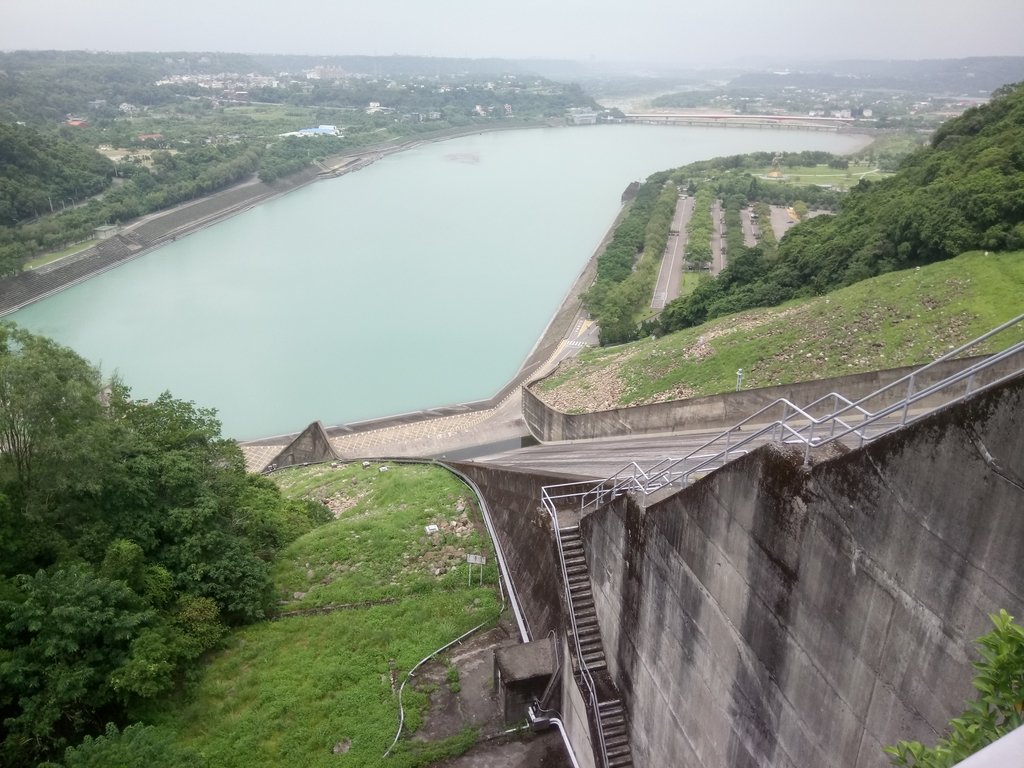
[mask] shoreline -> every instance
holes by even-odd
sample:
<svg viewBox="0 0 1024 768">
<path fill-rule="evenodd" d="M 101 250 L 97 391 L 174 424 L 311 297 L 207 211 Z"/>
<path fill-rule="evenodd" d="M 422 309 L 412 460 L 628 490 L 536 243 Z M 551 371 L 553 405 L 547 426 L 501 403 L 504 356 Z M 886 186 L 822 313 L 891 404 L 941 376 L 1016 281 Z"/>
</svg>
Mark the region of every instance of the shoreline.
<svg viewBox="0 0 1024 768">
<path fill-rule="evenodd" d="M 325 432 L 331 439 L 413 425 L 447 417 L 499 410 L 519 388 L 529 383 L 540 369 L 547 363 L 562 341 L 566 339 L 583 311 L 580 295 L 594 280 L 598 258 L 608 245 L 626 210 L 624 203 L 602 238 L 572 283 L 535 343 L 511 379 L 491 397 L 394 414 L 338 425 L 322 425 Z M 283 446 L 298 438 L 309 425 L 295 432 L 237 441 L 242 447 Z M 525 436 L 529 432 L 524 426 L 522 432 Z"/>
<path fill-rule="evenodd" d="M 71 280 L 10 307 L 0 306 L 0 317 L 73 286 L 188 235 L 322 179 L 332 178 L 360 170 L 387 156 L 428 144 L 489 132 L 567 126 L 551 121 L 510 125 L 478 126 L 453 129 L 361 148 L 326 158 L 295 174 L 271 184 L 251 179 L 209 196 L 140 218 L 129 224 L 117 237 L 122 239 L 146 228 L 158 231 L 147 245 L 139 245 L 128 254 L 76 276 Z M 519 388 L 536 376 L 545 363 L 551 361 L 582 315 L 581 293 L 593 282 L 597 259 L 607 246 L 627 207 L 623 204 L 600 241 L 571 284 L 545 327 L 511 379 L 491 397 L 324 427 L 330 436 L 339 438 L 404 425 L 416 424 L 440 418 L 495 410 L 504 405 Z M 241 446 L 278 445 L 301 435 L 307 425 L 301 425 L 293 432 L 247 439 L 235 439 Z M 85 260 L 83 256 L 93 249 L 88 249 L 32 271 L 37 274 L 47 274 Z M 0 282 L 0 294 L 8 286 Z"/>
<path fill-rule="evenodd" d="M 244 212 L 253 207 L 273 200 L 322 180 L 337 178 L 363 169 L 386 156 L 413 149 L 419 146 L 486 132 L 564 127 L 554 122 L 531 121 L 512 125 L 479 126 L 447 129 L 418 137 L 399 139 L 330 156 L 288 176 L 270 183 L 260 181 L 257 176 L 200 198 L 146 215 L 124 225 L 116 235 L 95 245 L 46 264 L 0 279 L 0 319 L 135 259 L 158 250 L 163 246 Z M 157 231 L 141 239 L 135 234 L 146 226 Z M 197 210 L 182 222 L 174 224 L 174 219 L 193 208 Z M 61 270 L 75 267 L 81 265 L 74 274 L 62 275 Z M 168 219 L 172 223 L 161 230 L 160 223 Z M 113 253 L 120 244 L 122 253 Z M 238 195 L 249 188 L 251 193 Z"/>
</svg>

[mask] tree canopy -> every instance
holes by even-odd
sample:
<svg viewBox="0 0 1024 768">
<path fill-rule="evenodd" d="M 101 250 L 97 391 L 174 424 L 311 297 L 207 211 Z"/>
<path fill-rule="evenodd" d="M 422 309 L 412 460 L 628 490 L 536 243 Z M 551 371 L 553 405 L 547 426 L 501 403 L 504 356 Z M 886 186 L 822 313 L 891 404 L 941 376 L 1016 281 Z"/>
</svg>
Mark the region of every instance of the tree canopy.
<svg viewBox="0 0 1024 768">
<path fill-rule="evenodd" d="M 796 297 L 820 294 L 882 273 L 943 260 L 972 249 L 1012 250 L 1024 247 L 1024 83 L 998 89 L 990 103 L 970 110 L 939 128 L 929 145 L 906 157 L 896 175 L 879 181 L 862 181 L 845 196 L 838 215 L 813 218 L 791 229 L 772 256 L 757 250 L 744 259 L 740 271 L 728 267 L 717 279 L 705 284 L 689 296 L 671 303 L 662 315 L 662 330 L 669 331 L 694 325 L 723 314 L 758 306 L 769 306 Z M 802 195 L 803 202 L 813 205 L 814 201 Z"/>
<path fill-rule="evenodd" d="M 223 437 L 214 412 L 164 394 L 151 403 L 132 401 L 129 389 L 117 380 L 104 385 L 98 371 L 69 349 L 10 325 L 0 325 L 0 764 L 19 766 L 54 758 L 87 735 L 99 735 L 107 724 L 128 725 L 132 712 L 144 702 L 172 691 L 201 654 L 217 644 L 228 626 L 263 618 L 269 599 L 269 560 L 284 544 L 326 518 L 320 505 L 284 500 L 269 479 L 247 474 L 239 447 Z"/>
</svg>

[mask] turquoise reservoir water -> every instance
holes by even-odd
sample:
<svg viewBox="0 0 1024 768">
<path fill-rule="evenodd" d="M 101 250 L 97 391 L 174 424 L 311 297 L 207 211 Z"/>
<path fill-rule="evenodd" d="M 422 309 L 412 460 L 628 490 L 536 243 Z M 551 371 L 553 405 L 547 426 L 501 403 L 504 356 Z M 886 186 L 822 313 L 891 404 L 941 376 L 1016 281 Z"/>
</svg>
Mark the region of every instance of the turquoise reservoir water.
<svg viewBox="0 0 1024 768">
<path fill-rule="evenodd" d="M 304 188 L 190 236 L 14 314 L 13 321 L 70 346 L 109 373 L 117 371 L 139 397 L 153 398 L 164 390 L 218 411 L 227 436 L 246 439 L 298 431 L 316 418 L 331 425 L 490 397 L 517 371 L 617 214 L 621 192 L 631 180 L 700 159 L 758 150 L 852 151 L 866 143 L 863 137 L 812 132 L 634 126 L 605 126 L 489 133 L 426 145 L 386 158 L 361 171 Z"/>
</svg>

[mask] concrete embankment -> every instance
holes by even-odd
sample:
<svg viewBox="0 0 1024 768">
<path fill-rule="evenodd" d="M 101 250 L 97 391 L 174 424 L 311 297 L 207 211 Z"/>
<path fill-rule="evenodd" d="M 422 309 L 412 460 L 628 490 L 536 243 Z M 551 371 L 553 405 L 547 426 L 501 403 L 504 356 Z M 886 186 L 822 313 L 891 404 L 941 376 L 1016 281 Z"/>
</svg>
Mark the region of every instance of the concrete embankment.
<svg viewBox="0 0 1024 768">
<path fill-rule="evenodd" d="M 155 250 L 171 242 L 310 183 L 318 178 L 319 169 L 314 167 L 270 184 L 253 180 L 186 204 L 144 217 L 126 226 L 121 233 L 90 248 L 56 262 L 0 280 L 0 317 Z"/>
<path fill-rule="evenodd" d="M 676 494 L 642 509 L 631 500 L 585 516 L 581 526 L 608 668 L 626 703 L 635 764 L 728 768 L 762 766 L 881 768 L 889 763 L 881 748 L 902 738 L 934 742 L 971 695 L 973 640 L 992 628 L 987 616 L 1001 609 L 1024 616 L 1024 573 L 1019 566 L 1024 540 L 1024 378 L 1018 377 L 966 402 L 937 411 L 929 417 L 858 450 L 819 457 L 811 467 L 802 467 L 802 458 L 773 445 L 757 450 Z M 555 548 L 540 544 L 537 497 L 526 497 L 528 478 L 479 467 L 474 478 L 489 500 L 492 493 L 521 524 L 501 532 L 504 551 L 522 553 L 520 570 L 544 575 L 555 571 Z M 551 616 L 545 596 L 526 614 Z"/>
<path fill-rule="evenodd" d="M 47 297 L 192 233 L 267 201 L 321 179 L 339 176 L 362 169 L 384 156 L 409 149 L 426 142 L 433 142 L 495 130 L 511 130 L 547 126 L 551 124 L 529 122 L 508 126 L 459 128 L 427 133 L 415 138 L 398 140 L 356 149 L 327 159 L 301 171 L 271 183 L 258 182 L 255 178 L 203 198 L 143 217 L 126 225 L 121 233 L 110 239 L 39 269 L 0 279 L 0 317 Z"/>
</svg>

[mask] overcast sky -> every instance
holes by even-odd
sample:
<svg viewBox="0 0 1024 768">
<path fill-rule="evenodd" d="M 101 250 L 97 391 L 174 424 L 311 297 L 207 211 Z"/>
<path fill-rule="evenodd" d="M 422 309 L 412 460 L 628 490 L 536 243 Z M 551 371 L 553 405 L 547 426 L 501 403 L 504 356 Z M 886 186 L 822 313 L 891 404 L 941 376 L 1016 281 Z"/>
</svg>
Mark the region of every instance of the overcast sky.
<svg viewBox="0 0 1024 768">
<path fill-rule="evenodd" d="M 713 65 L 757 57 L 787 61 L 828 58 L 918 59 L 994 55 L 1024 55 L 1024 0 L 730 0 L 343 0 L 164 0 L 0 0 L 0 49 L 56 49 L 255 52 L 309 54 L 403 54 L 462 57 L 547 58 L 605 61 L 639 61 Z"/>
</svg>

